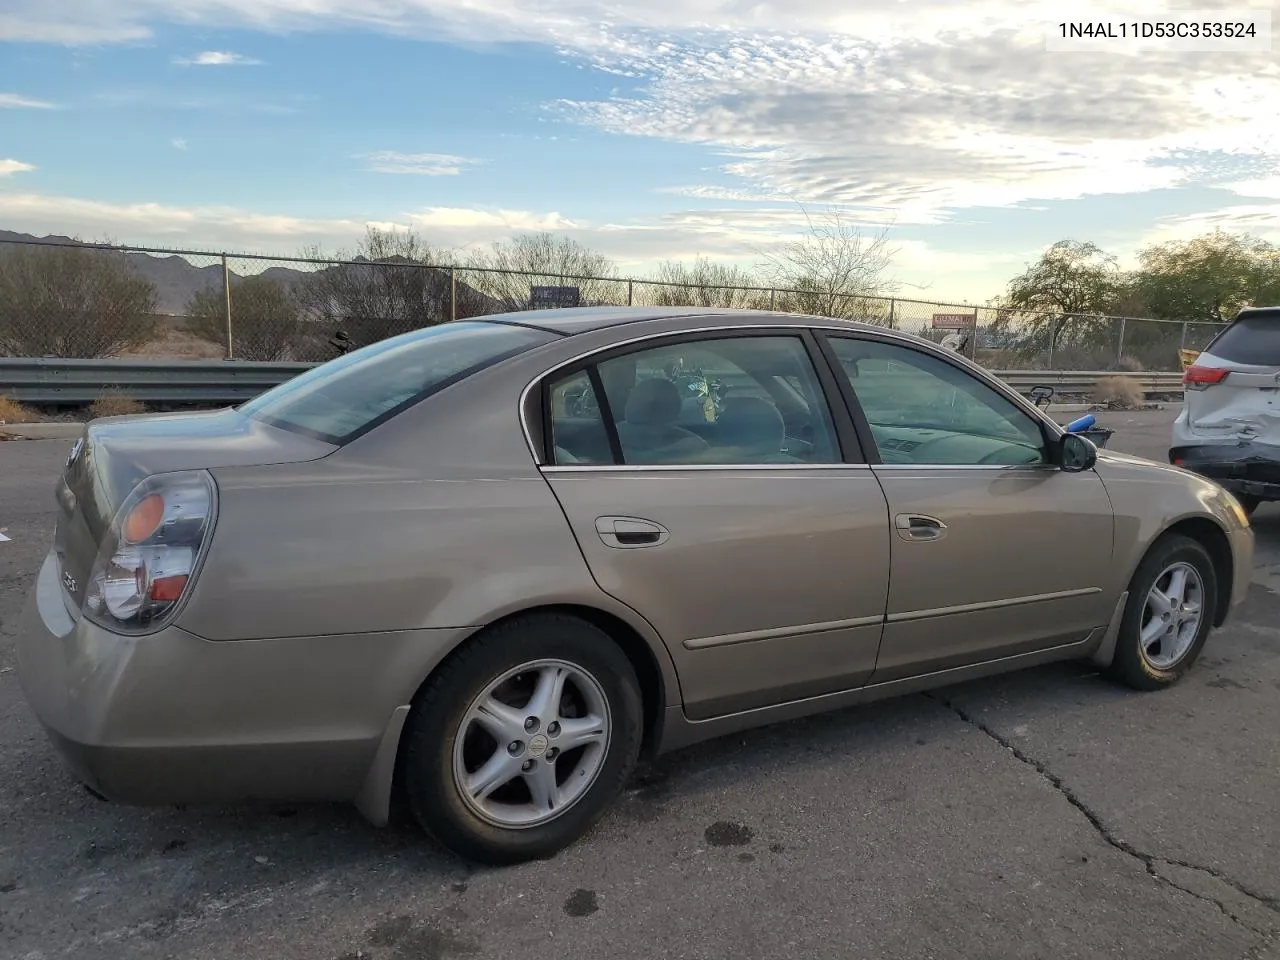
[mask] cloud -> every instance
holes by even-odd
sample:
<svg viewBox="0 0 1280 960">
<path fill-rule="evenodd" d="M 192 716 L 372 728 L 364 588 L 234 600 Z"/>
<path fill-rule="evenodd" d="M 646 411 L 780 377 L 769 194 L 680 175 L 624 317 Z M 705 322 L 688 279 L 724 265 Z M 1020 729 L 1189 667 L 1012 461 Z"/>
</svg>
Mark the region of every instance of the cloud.
<svg viewBox="0 0 1280 960">
<path fill-rule="evenodd" d="M 215 66 L 260 65 L 262 61 L 248 57 L 238 53 L 227 51 L 204 51 L 191 58 L 176 58 L 172 61 L 177 65 L 190 66 Z"/>
<path fill-rule="evenodd" d="M 57 105 L 51 102 L 30 98 L 14 93 L 0 93 L 0 109 L 57 109 Z"/>
<path fill-rule="evenodd" d="M 186 139 L 181 137 L 175 137 L 170 141 L 172 146 L 176 149 L 181 151 L 185 151 L 188 145 Z"/>
<path fill-rule="evenodd" d="M 391 151 L 381 151 L 363 155 L 368 164 L 367 169 L 373 172 L 388 174 L 401 174 L 435 176 L 455 176 L 460 174 L 464 168 L 483 163 L 483 160 L 447 154 L 423 153 L 410 154 Z"/>
<path fill-rule="evenodd" d="M 1280 122 L 1271 106 L 1280 95 L 1280 65 L 1268 54 L 1054 53 L 1044 50 L 1049 7 L 1018 0 L 908 0 L 874 5 L 818 0 L 612 0 L 605 15 L 595 0 L 155 0 L 65 0 L 57 18 L 111 36 L 173 22 L 209 27 L 287 31 L 358 28 L 423 39 L 537 43 L 605 73 L 631 78 L 627 95 L 561 101 L 549 107 L 552 117 L 607 132 L 701 146 L 722 161 L 708 181 L 675 187 L 691 197 L 771 203 L 784 199 L 839 204 L 868 213 L 892 211 L 902 223 L 936 223 L 967 207 L 1016 205 L 1212 182 L 1213 173 L 1185 158 L 1217 150 L 1261 159 L 1280 172 Z M 1132 19 L 1164 8 L 1153 0 L 1094 0 L 1089 9 Z M 391 160 L 382 164 L 402 173 L 453 174 L 450 162 Z M 46 0 L 10 0 L 31 30 L 49 18 Z"/>
<path fill-rule="evenodd" d="M 33 165 L 9 158 L 0 158 L 0 177 L 7 177 L 13 174 L 32 171 L 37 168 Z"/>
</svg>

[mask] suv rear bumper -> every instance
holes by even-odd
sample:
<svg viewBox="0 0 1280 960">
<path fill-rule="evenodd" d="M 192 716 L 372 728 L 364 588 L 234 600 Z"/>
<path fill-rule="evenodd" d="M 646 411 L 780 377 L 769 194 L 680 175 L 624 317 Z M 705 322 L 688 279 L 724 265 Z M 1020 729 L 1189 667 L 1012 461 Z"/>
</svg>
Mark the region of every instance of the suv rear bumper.
<svg viewBox="0 0 1280 960">
<path fill-rule="evenodd" d="M 1169 458 L 1171 463 L 1215 481 L 1233 493 L 1257 498 L 1261 500 L 1280 500 L 1280 445 L 1246 441 L 1170 447 Z"/>
</svg>

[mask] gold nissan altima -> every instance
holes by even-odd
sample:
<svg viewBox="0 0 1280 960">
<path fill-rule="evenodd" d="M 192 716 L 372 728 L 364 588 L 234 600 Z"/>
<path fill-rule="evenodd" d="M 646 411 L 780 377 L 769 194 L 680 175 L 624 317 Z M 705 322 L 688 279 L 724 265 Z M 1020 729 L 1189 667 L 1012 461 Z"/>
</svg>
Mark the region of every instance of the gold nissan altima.
<svg viewBox="0 0 1280 960">
<path fill-rule="evenodd" d="M 398 793 L 424 829 L 463 856 L 496 864 L 549 856 L 577 839 L 610 807 L 640 756 L 763 724 L 1050 661 L 1087 658 L 1139 691 L 1176 683 L 1247 590 L 1254 539 L 1241 504 L 1214 482 L 1174 467 L 1104 451 L 1063 429 L 982 368 L 921 339 L 862 324 L 774 313 L 648 307 L 533 311 L 441 324 L 382 341 L 315 368 L 232 410 L 101 419 L 88 425 L 56 486 L 59 520 L 18 636 L 18 665 L 27 699 L 74 775 L 99 796 L 124 803 L 346 800 L 381 825 Z"/>
</svg>

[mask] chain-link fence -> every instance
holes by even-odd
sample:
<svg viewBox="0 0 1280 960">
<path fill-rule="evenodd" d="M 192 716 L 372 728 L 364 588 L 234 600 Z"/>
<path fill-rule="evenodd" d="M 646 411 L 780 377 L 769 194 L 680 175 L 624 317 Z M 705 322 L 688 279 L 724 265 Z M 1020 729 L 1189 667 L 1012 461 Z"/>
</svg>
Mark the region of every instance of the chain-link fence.
<svg viewBox="0 0 1280 960">
<path fill-rule="evenodd" d="M 1201 350 L 1222 326 L 1119 317 L 1054 315 L 899 298 L 843 295 L 820 290 L 675 284 L 637 278 L 578 277 L 428 265 L 403 259 L 346 261 L 39 242 L 0 241 L 0 355 L 71 358 L 124 357 L 314 361 L 416 328 L 451 320 L 543 307 L 578 305 L 688 306 L 774 310 L 868 322 L 949 343 L 986 366 L 997 369 L 1178 371 L 1180 348 Z"/>
</svg>

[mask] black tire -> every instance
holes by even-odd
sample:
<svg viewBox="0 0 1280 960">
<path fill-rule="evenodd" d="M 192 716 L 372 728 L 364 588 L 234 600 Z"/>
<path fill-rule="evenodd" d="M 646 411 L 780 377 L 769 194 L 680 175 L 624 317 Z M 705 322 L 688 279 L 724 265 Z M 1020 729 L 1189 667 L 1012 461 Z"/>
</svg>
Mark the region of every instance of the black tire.
<svg viewBox="0 0 1280 960">
<path fill-rule="evenodd" d="M 1115 655 L 1108 671 L 1113 678 L 1135 689 L 1146 691 L 1163 689 L 1177 682 L 1196 661 L 1213 626 L 1218 601 L 1218 578 L 1211 556 L 1199 542 L 1181 535 L 1166 535 L 1153 545 L 1132 578 L 1116 645 Z M 1177 661 L 1163 669 L 1153 665 L 1144 653 L 1141 637 L 1141 627 L 1148 596 L 1157 581 L 1171 565 L 1181 562 L 1192 566 L 1200 576 L 1204 594 L 1198 631 L 1188 649 Z"/>
<path fill-rule="evenodd" d="M 604 631 L 574 616 L 557 613 L 523 615 L 486 630 L 463 645 L 435 672 L 418 697 L 407 723 L 401 774 L 409 809 L 418 823 L 433 837 L 462 857 L 494 866 L 549 858 L 579 839 L 601 818 L 619 794 L 636 766 L 643 738 L 643 704 L 638 680 L 629 659 Z M 515 667 L 540 659 L 560 659 L 590 672 L 602 690 L 610 712 L 611 732 L 603 763 L 592 785 L 556 819 L 533 827 L 505 828 L 481 819 L 464 801 L 454 779 L 453 748 L 469 705 L 492 682 Z"/>
</svg>

